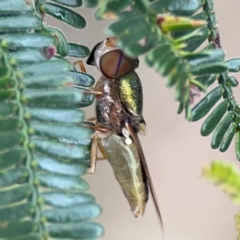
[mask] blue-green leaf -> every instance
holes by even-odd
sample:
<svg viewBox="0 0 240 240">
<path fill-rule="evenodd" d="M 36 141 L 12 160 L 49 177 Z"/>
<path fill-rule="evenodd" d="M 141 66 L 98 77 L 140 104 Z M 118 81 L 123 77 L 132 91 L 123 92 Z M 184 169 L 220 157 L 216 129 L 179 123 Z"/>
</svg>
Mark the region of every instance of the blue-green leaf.
<svg viewBox="0 0 240 240">
<path fill-rule="evenodd" d="M 44 12 L 76 28 L 82 29 L 83 28 L 86 26 L 86 22 L 84 18 L 79 14 L 71 10 L 66 8 L 59 5 L 48 2 L 46 2 L 41 5 L 40 9 Z"/>
</svg>

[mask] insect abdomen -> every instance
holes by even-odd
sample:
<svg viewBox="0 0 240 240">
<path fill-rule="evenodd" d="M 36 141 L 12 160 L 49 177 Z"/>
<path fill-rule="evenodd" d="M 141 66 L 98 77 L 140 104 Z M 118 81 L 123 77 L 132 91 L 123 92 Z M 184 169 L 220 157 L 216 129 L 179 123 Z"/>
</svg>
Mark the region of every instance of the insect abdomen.
<svg viewBox="0 0 240 240">
<path fill-rule="evenodd" d="M 140 161 L 136 146 L 133 143 L 129 145 L 125 145 L 125 138 L 113 134 L 101 140 L 106 153 L 108 160 L 112 167 L 116 178 L 119 183 L 126 198 L 127 198 L 134 216 L 137 217 L 144 214 L 146 203 L 148 199 L 148 189 L 145 174 L 143 171 Z"/>
</svg>

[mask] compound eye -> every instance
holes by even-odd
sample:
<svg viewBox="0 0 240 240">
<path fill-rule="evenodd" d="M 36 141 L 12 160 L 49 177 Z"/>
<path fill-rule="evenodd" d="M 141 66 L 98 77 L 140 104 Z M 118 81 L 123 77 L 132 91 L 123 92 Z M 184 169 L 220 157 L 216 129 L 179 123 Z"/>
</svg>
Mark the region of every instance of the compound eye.
<svg viewBox="0 0 240 240">
<path fill-rule="evenodd" d="M 125 55 L 124 55 L 123 51 L 117 49 L 108 52 L 103 55 L 100 60 L 100 69 L 103 74 L 107 77 L 112 79 L 119 78 L 129 73 L 135 69 L 136 65 L 136 59 L 134 59 L 130 58 Z"/>
</svg>

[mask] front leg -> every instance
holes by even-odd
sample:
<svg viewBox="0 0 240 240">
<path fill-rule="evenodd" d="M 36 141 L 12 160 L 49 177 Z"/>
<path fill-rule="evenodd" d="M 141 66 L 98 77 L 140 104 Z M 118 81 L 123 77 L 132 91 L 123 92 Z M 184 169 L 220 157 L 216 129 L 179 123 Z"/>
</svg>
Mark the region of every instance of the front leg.
<svg viewBox="0 0 240 240">
<path fill-rule="evenodd" d="M 93 95 L 98 96 L 102 95 L 102 92 L 98 91 L 96 91 L 95 87 L 90 87 L 86 89 L 85 90 L 84 93 L 89 94 L 95 94 Z M 76 61 L 72 64 L 77 65 L 78 65 L 80 70 L 80 72 L 85 73 L 83 74 L 87 74 L 87 73 L 86 69 L 82 60 L 78 60 Z M 83 88 L 76 85 L 73 86 L 76 88 L 85 89 Z"/>
<path fill-rule="evenodd" d="M 83 62 L 82 60 L 78 60 L 74 62 L 73 65 L 78 65 L 80 69 L 81 72 L 83 73 L 87 73 Z"/>
<path fill-rule="evenodd" d="M 92 126 L 87 123 L 96 122 L 96 118 L 90 118 L 92 119 L 88 119 L 87 122 L 80 124 L 97 131 L 93 134 L 92 141 L 91 151 L 90 162 L 90 168 L 88 169 L 88 173 L 93 174 L 95 173 L 96 165 L 96 163 L 97 161 L 106 159 L 105 151 L 104 150 L 101 143 L 101 138 L 99 137 L 99 133 L 102 132 L 102 133 L 106 133 L 108 130 L 102 126 L 99 125 L 99 126 L 95 124 L 96 125 Z M 72 64 L 77 65 L 78 65 L 81 72 L 85 74 L 87 73 L 83 62 L 82 60 L 79 60 L 77 61 Z M 92 87 L 88 89 L 83 92 L 88 93 L 94 94 L 97 96 L 102 94 L 102 92 L 98 91 L 96 91 L 96 88 Z M 102 153 L 102 158 L 98 157 L 98 150 Z"/>
</svg>

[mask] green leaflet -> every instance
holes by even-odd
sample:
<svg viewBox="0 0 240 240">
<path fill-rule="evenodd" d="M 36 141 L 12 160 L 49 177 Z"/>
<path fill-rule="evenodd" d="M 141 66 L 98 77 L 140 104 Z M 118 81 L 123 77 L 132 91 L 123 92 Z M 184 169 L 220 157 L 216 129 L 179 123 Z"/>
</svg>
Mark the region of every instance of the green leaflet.
<svg viewBox="0 0 240 240">
<path fill-rule="evenodd" d="M 76 109 L 60 109 L 40 108 L 29 108 L 27 109 L 26 110 L 26 118 L 30 118 L 34 120 L 44 121 L 51 122 L 57 122 L 74 123 L 78 123 L 83 121 L 85 117 L 85 115 L 83 111 Z"/>
<path fill-rule="evenodd" d="M 69 72 L 73 78 L 74 78 L 75 82 L 76 85 L 80 85 L 84 87 L 92 87 L 90 86 L 94 85 L 95 81 L 93 77 L 91 75 L 84 73 L 74 71 L 70 71 L 72 72 Z"/>
<path fill-rule="evenodd" d="M 25 1 L 27 0 L 17 0 L 19 1 L 13 0 L 10 0 L 6 1 L 0 1 L 0 7 L 2 16 L 3 15 L 15 14 L 21 12 L 26 14 L 27 13 L 31 13 L 33 10 L 33 5 L 31 4 L 27 4 L 29 3 Z"/>
<path fill-rule="evenodd" d="M 13 149 L 15 150 L 8 151 L 4 153 L 0 154 L 0 169 L 3 170 L 17 164 L 19 164 L 24 160 L 26 159 L 27 154 L 25 150 L 21 149 Z"/>
<path fill-rule="evenodd" d="M 188 40 L 186 44 L 187 44 L 187 45 L 184 50 L 189 51 L 190 51 L 190 52 L 195 50 L 199 47 L 207 40 L 209 32 L 208 33 L 208 29 L 207 27 L 203 27 L 199 29 L 199 32 L 200 36 L 193 36 Z"/>
<path fill-rule="evenodd" d="M 9 70 L 10 64 L 7 59 L 5 55 L 1 55 L 0 58 L 1 63 L 0 68 L 0 77 L 3 81 L 4 78 L 9 78 L 10 76 L 10 72 Z"/>
<path fill-rule="evenodd" d="M 158 13 L 163 13 L 170 12 L 173 14 L 179 15 L 190 16 L 196 12 L 200 9 L 202 5 L 202 1 L 200 0 L 192 0 L 188 1 L 182 0 L 177 1 L 177 2 L 173 0 L 158 0 L 158 1 L 152 4 L 152 8 Z"/>
<path fill-rule="evenodd" d="M 181 75 L 178 80 L 175 92 L 175 97 L 179 102 L 183 102 L 184 103 L 188 102 L 189 96 L 189 91 L 187 83 L 189 79 L 188 78 L 188 73 L 183 71 Z M 177 72 L 179 71 L 176 71 L 172 76 L 170 79 L 169 77 L 169 81 L 172 81 L 177 78 Z M 183 64 L 180 63 L 178 67 L 179 68 L 174 68 L 172 69 L 173 73 L 176 69 L 180 71 L 180 68 Z M 173 67 L 173 65 L 171 66 Z"/>
<path fill-rule="evenodd" d="M 165 57 L 169 57 L 165 64 L 160 67 L 159 70 L 160 70 L 162 75 L 164 76 L 168 76 L 170 74 L 174 67 L 175 66 L 179 63 L 179 59 L 178 59 L 173 55 L 168 56 L 168 55 Z M 174 85 L 175 83 L 175 81 L 169 81 L 167 85 L 170 86 Z"/>
<path fill-rule="evenodd" d="M 204 75 L 215 74 L 222 73 L 226 72 L 227 68 L 226 64 L 224 63 L 214 63 L 212 64 L 208 64 L 201 66 L 201 65 L 193 69 L 192 68 L 192 73 L 198 75 Z"/>
<path fill-rule="evenodd" d="M 52 210 L 48 210 L 43 213 L 44 217 L 50 222 L 63 222 L 67 223 L 83 221 L 90 220 L 90 219 L 99 217 L 101 214 L 102 210 L 100 206 L 92 203 L 91 202 L 89 203 L 85 203 L 65 208 L 60 208 L 58 209 L 56 208 Z"/>
<path fill-rule="evenodd" d="M 40 10 L 58 19 L 59 20 L 63 21 L 76 28 L 82 29 L 83 28 L 86 26 L 86 22 L 84 18 L 79 14 L 71 10 L 66 8 L 59 5 L 48 2 L 46 2 L 42 4 L 41 3 Z"/>
<path fill-rule="evenodd" d="M 74 193 L 64 194 L 61 192 L 45 192 L 41 194 L 42 201 L 47 205 L 59 207 L 66 207 L 73 206 L 79 204 L 90 202 L 95 202 L 95 198 L 92 195 L 84 193 L 77 193 L 79 194 Z"/>
<path fill-rule="evenodd" d="M 35 161 L 36 161 L 37 165 L 40 169 L 45 171 L 54 173 L 59 174 L 71 176 L 81 176 L 87 172 L 86 165 L 82 164 L 79 164 L 68 162 L 58 159 L 51 158 L 46 156 L 38 156 Z"/>
<path fill-rule="evenodd" d="M 0 133 L 0 150 L 7 150 L 14 147 L 18 146 L 22 144 L 24 140 L 24 137 L 22 133 L 20 132 L 11 131 L 11 132 L 4 133 Z"/>
<path fill-rule="evenodd" d="M 206 57 L 209 57 L 210 55 L 208 51 L 203 51 L 201 52 L 191 52 L 193 53 L 189 52 L 186 52 L 182 53 L 182 54 L 184 58 L 185 59 L 189 61 L 199 59 Z"/>
<path fill-rule="evenodd" d="M 149 2 L 146 0 L 133 0 L 133 2 L 134 2 L 137 9 L 142 12 L 146 12 L 148 10 L 149 6 Z"/>
<path fill-rule="evenodd" d="M 83 45 L 81 45 L 74 43 L 68 43 L 68 56 L 79 58 L 83 58 L 88 56 L 90 53 L 90 52 L 89 48 Z"/>
<path fill-rule="evenodd" d="M 28 236 L 26 236 L 14 238 L 10 239 L 12 240 L 42 240 L 42 238 L 38 235 L 40 234 L 34 234 L 34 233 Z"/>
<path fill-rule="evenodd" d="M 72 76 L 69 72 L 67 72 L 65 73 L 48 75 L 46 76 L 36 76 L 32 77 L 32 76 L 24 78 L 22 81 L 24 85 L 24 87 L 26 87 L 29 89 L 54 89 L 63 89 L 67 87 L 73 86 L 75 83 L 75 81 Z"/>
<path fill-rule="evenodd" d="M 180 42 L 178 41 L 184 42 L 185 45 L 184 50 L 190 53 L 194 53 L 195 50 L 199 47 L 207 40 L 209 32 L 207 27 L 203 26 L 205 27 L 201 27 L 195 30 L 196 29 L 191 30 L 179 31 L 172 32 L 172 36 L 176 39 L 174 40 Z M 208 20 L 206 19 L 206 15 L 203 11 L 202 13 L 199 13 L 199 18 L 197 14 L 192 17 L 192 19 L 199 20 Z"/>
<path fill-rule="evenodd" d="M 120 12 L 130 5 L 131 5 L 132 1 L 130 0 L 117 0 L 113 1 L 107 1 L 103 2 L 100 6 L 100 8 L 95 15 L 95 19 L 97 15 L 100 20 L 106 12 L 107 14 L 108 12 L 113 13 L 118 13 Z"/>
<path fill-rule="evenodd" d="M 31 76 L 27 77 L 22 80 L 24 86 L 30 89 L 40 89 L 40 88 L 44 89 L 48 88 L 50 89 L 55 88 L 53 89 L 60 88 L 58 89 L 65 88 L 73 87 L 76 85 L 82 87 L 88 87 L 93 85 L 94 81 L 93 77 L 90 75 L 78 72 L 72 71 L 68 71 L 68 72 L 52 74 L 45 76 L 47 75 L 41 76 Z"/>
<path fill-rule="evenodd" d="M 56 28 L 50 27 L 45 27 L 44 29 L 43 27 L 42 33 L 45 33 L 54 37 L 57 41 L 57 52 L 59 55 L 64 57 L 68 55 L 68 45 L 67 40 L 65 36 L 62 31 Z"/>
<path fill-rule="evenodd" d="M 36 91 L 36 90 L 29 91 L 25 91 L 23 96 L 22 101 L 27 103 L 32 106 L 51 106 L 68 107 L 77 106 L 81 101 L 83 97 L 83 92 L 75 89 L 54 90 L 50 90 L 46 91 L 48 89 L 43 89 L 45 90 L 40 90 Z"/>
<path fill-rule="evenodd" d="M 192 16 L 191 18 L 197 20 L 207 20 L 207 16 L 208 17 L 206 13 L 206 12 L 203 11 L 203 12 L 198 13 Z"/>
<path fill-rule="evenodd" d="M 217 35 L 217 31 L 218 30 L 214 29 L 218 22 L 216 18 L 217 17 L 213 15 L 215 14 L 212 14 L 214 10 L 214 5 L 213 0 L 207 0 L 204 6 L 203 7 L 203 8 L 206 12 L 208 16 L 209 20 L 210 30 L 211 28 L 212 33 L 215 37 Z"/>
<path fill-rule="evenodd" d="M 209 93 L 197 104 L 196 104 L 192 110 L 192 121 L 196 121 L 200 119 L 206 115 L 216 103 L 220 98 L 221 98 L 223 89 L 221 85 L 214 89 Z"/>
<path fill-rule="evenodd" d="M 21 126 L 22 128 L 22 124 L 19 119 L 15 118 L 7 118 L 5 119 L 0 119 L 0 132 L 5 132 L 12 131 L 20 129 Z"/>
<path fill-rule="evenodd" d="M 28 176 L 29 175 L 27 169 L 24 167 L 18 167 L 20 168 L 12 169 L 6 172 L 0 173 L 0 188 L 7 187 L 5 186 L 10 186 L 20 181 L 25 180 Z"/>
<path fill-rule="evenodd" d="M 185 103 L 187 101 L 188 93 L 187 83 L 189 80 L 190 75 L 187 67 L 186 66 L 185 62 L 180 58 L 167 40 L 167 39 L 163 38 L 161 44 L 158 45 L 154 50 L 150 51 L 148 55 L 147 56 L 147 61 L 148 65 L 152 65 L 158 73 L 162 74 L 163 75 L 169 73 L 169 75 L 166 75 L 167 79 L 167 84 L 168 86 L 172 86 L 176 84 L 177 83 L 175 94 L 176 99 L 181 102 L 181 101 Z"/>
<path fill-rule="evenodd" d="M 230 126 L 226 133 L 225 134 L 223 139 L 221 143 L 219 148 L 221 152 L 225 152 L 228 149 L 235 134 L 237 129 L 237 124 L 233 122 Z"/>
<path fill-rule="evenodd" d="M 6 35 L 1 38 L 1 45 L 9 49 L 14 49 L 30 48 L 41 49 L 46 48 L 50 46 L 54 46 L 56 45 L 56 41 L 53 37 L 42 34 L 35 34 L 27 33 L 23 35 L 24 34 L 16 34 Z"/>
<path fill-rule="evenodd" d="M 191 70 L 193 74 L 202 76 L 203 75 L 208 75 L 208 76 L 215 73 L 218 74 L 227 70 L 227 68 L 226 64 L 223 63 L 224 57 L 224 53 L 222 50 L 218 49 L 214 49 L 206 51 L 207 56 L 203 56 L 189 61 L 189 64 L 191 68 Z"/>
<path fill-rule="evenodd" d="M 33 29 L 41 29 L 42 27 L 42 21 L 36 16 L 27 16 L 23 15 L 21 16 L 2 17 L 0 17 L 0 33 L 3 32 L 11 32 L 29 31 Z"/>
<path fill-rule="evenodd" d="M 125 19 L 121 19 L 120 21 L 116 22 L 111 25 L 110 26 L 107 31 L 107 34 L 111 36 L 120 36 L 120 39 L 119 46 L 123 48 L 127 47 L 130 43 L 136 42 L 146 37 L 146 36 L 150 36 L 153 32 L 153 31 L 150 24 L 144 16 L 145 15 L 133 15 L 132 16 Z M 141 28 L 136 27 L 140 24 Z"/>
<path fill-rule="evenodd" d="M 240 58 L 235 58 L 231 59 L 226 61 L 226 62 L 228 69 L 229 72 L 239 72 L 240 68 Z"/>
<path fill-rule="evenodd" d="M 66 6 L 75 7 L 80 7 L 82 4 L 82 0 L 50 0 L 52 1 Z"/>
<path fill-rule="evenodd" d="M 199 28 L 195 30 L 182 31 L 178 31 L 172 32 L 172 36 L 175 40 L 173 41 L 176 43 L 180 43 L 184 42 L 184 48 L 182 49 L 186 50 L 186 48 L 185 46 L 192 42 L 192 39 L 195 38 L 199 40 L 200 37 L 200 40 L 203 34 L 201 30 L 203 28 Z M 193 52 L 187 51 L 186 54 L 192 55 L 199 54 L 198 52 Z M 207 33 L 206 36 L 207 38 Z M 194 43 L 196 42 L 195 40 Z"/>
<path fill-rule="evenodd" d="M 63 139 L 67 139 L 64 141 L 74 142 L 77 144 L 84 144 L 82 145 L 89 144 L 91 142 L 89 138 L 93 132 L 90 128 L 88 128 L 81 126 L 65 124 L 53 124 L 55 125 L 50 124 L 36 123 L 32 123 L 31 126 L 33 128 L 34 132 L 38 134 L 40 136 L 45 136 L 59 139 L 59 141 L 63 141 Z"/>
<path fill-rule="evenodd" d="M 37 230 L 38 228 L 38 224 L 31 221 L 26 221 L 22 222 L 11 222 L 9 223 L 5 226 L 4 224 L 0 225 L 0 236 L 4 237 L 2 238 L 7 238 L 20 237 L 20 236 L 28 234 L 33 232 Z"/>
<path fill-rule="evenodd" d="M 155 47 L 155 49 L 150 52 L 149 53 L 146 58 L 147 65 L 152 67 L 154 66 L 159 67 L 162 65 L 157 61 L 154 60 L 158 58 L 162 60 L 161 62 L 164 62 L 167 57 L 171 52 L 172 50 L 170 44 L 164 43 L 166 44 L 162 44 Z"/>
<path fill-rule="evenodd" d="M 0 118 L 6 117 L 12 115 L 10 116 L 15 116 L 17 112 L 18 108 L 18 105 L 15 103 L 2 103 L 0 106 Z"/>
<path fill-rule="evenodd" d="M 57 60 L 45 61 L 44 62 L 32 64 L 31 65 L 25 66 L 18 71 L 25 77 L 34 76 L 50 75 L 49 74 L 61 73 L 69 71 L 74 70 L 73 66 L 70 62 L 65 59 L 61 59 Z M 43 70 L 44 68 L 44 72 L 42 72 Z"/>
<path fill-rule="evenodd" d="M 238 82 L 236 78 L 233 76 L 229 76 L 226 80 L 226 84 L 231 87 L 237 87 L 238 86 Z"/>
<path fill-rule="evenodd" d="M 9 221 L 14 221 L 22 219 L 27 217 L 31 217 L 35 212 L 35 207 L 33 204 L 29 203 L 23 203 L 25 204 L 20 204 L 16 206 L 6 207 L 8 208 L 1 209 L 0 222 Z"/>
<path fill-rule="evenodd" d="M 205 86 L 209 86 L 213 84 L 216 80 L 217 79 L 217 75 L 215 74 L 211 74 L 209 75 L 200 76 L 196 79 L 200 82 L 201 82 L 201 84 Z"/>
<path fill-rule="evenodd" d="M 228 130 L 232 122 L 233 117 L 233 113 L 231 112 L 229 112 L 223 119 L 219 124 L 215 130 L 213 135 L 211 143 L 211 147 L 215 149 L 218 148 L 223 140 L 225 134 Z"/>
<path fill-rule="evenodd" d="M 15 92 L 12 90 L 4 90 L 6 91 L 0 90 L 0 102 L 3 101 L 10 100 L 15 98 Z"/>
<path fill-rule="evenodd" d="M 89 184 L 84 180 L 80 178 L 76 177 L 72 177 L 59 175 L 43 174 L 38 174 L 36 180 L 41 186 L 50 188 L 54 189 L 65 190 L 70 190 L 87 191 L 89 188 Z"/>
<path fill-rule="evenodd" d="M 84 6 L 88 8 L 92 8 L 97 6 L 98 2 L 98 0 L 84 0 Z"/>
<path fill-rule="evenodd" d="M 104 232 L 103 229 L 100 224 L 94 223 L 74 223 L 68 224 L 64 223 L 66 224 L 55 224 L 48 227 L 47 226 L 47 230 L 50 236 L 54 238 L 68 238 L 87 239 L 92 239 L 103 236 Z"/>
<path fill-rule="evenodd" d="M 27 198 L 31 195 L 32 191 L 31 187 L 27 184 L 25 184 L 19 187 L 16 187 L 10 190 L 1 190 L 0 193 L 0 206 L 2 205 L 15 203 Z M 0 236 L 2 236 L 1 234 L 0 232 Z"/>
<path fill-rule="evenodd" d="M 34 49 L 31 49 L 27 50 L 23 50 L 15 51 L 10 54 L 11 59 L 11 63 L 12 61 L 14 65 L 19 65 L 24 64 L 22 65 L 26 64 L 42 62 L 46 60 L 46 56 L 43 55 L 41 51 Z"/>
<path fill-rule="evenodd" d="M 227 111 L 229 103 L 226 99 L 225 101 L 221 102 L 210 114 L 206 119 L 202 125 L 201 130 L 201 135 L 203 136 L 207 136 L 212 133 L 220 121 Z"/>
<path fill-rule="evenodd" d="M 93 94 L 84 94 L 83 97 L 82 101 L 78 104 L 78 108 L 79 107 L 83 108 L 88 106 L 92 104 L 93 104 L 95 97 L 95 95 Z"/>
<path fill-rule="evenodd" d="M 74 146 L 63 144 L 65 143 L 52 142 L 48 140 L 36 139 L 34 139 L 33 142 L 35 149 L 40 152 L 46 154 L 53 155 L 57 157 L 65 158 L 74 160 L 78 160 L 84 157 L 86 154 L 88 150 L 89 149 L 85 146 L 81 146 L 73 145 Z"/>
<path fill-rule="evenodd" d="M 15 86 L 16 84 L 15 80 L 10 78 L 11 79 L 7 78 L 3 78 L 5 79 L 0 80 L 0 88 L 5 89 L 9 89 Z"/>
<path fill-rule="evenodd" d="M 240 161 L 240 131 L 236 131 L 236 135 L 235 146 L 235 151 L 237 159 Z"/>
<path fill-rule="evenodd" d="M 130 44 L 124 48 L 127 55 L 134 57 L 137 57 L 138 56 L 146 53 L 154 47 L 154 41 L 145 41 L 145 44 L 135 43 Z"/>
<path fill-rule="evenodd" d="M 200 65 L 208 65 L 213 63 L 222 62 L 224 59 L 225 54 L 224 53 L 222 50 L 218 49 L 211 49 L 213 50 L 204 51 L 203 53 L 207 54 L 189 61 L 189 66 L 190 64 L 191 68 L 195 68 Z"/>
</svg>

